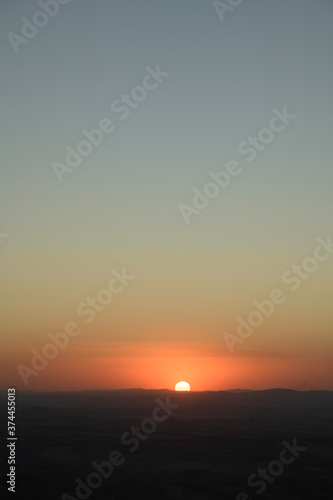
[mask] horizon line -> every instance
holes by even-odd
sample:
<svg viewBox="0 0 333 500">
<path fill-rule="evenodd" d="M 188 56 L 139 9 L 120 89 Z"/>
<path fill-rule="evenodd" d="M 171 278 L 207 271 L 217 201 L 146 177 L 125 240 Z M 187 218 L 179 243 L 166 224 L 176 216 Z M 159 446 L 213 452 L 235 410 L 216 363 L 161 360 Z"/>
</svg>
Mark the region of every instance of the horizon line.
<svg viewBox="0 0 333 500">
<path fill-rule="evenodd" d="M 333 392 L 333 389 L 311 389 L 303 390 L 287 388 L 281 388 L 277 387 L 268 389 L 242 389 L 234 388 L 236 389 L 203 390 L 177 391 L 175 389 L 161 388 L 160 389 L 154 388 L 149 389 L 137 387 L 138 388 L 130 388 L 108 389 L 84 389 L 80 390 L 76 389 L 70 390 L 44 390 L 20 389 L 14 388 L 16 392 L 23 393 L 69 393 L 106 392 L 129 391 L 167 391 L 175 393 L 197 393 L 216 392 L 214 393 L 223 392 L 257 392 L 280 391 L 305 392 Z M 0 389 L 0 393 L 7 393 L 8 389 Z"/>
</svg>

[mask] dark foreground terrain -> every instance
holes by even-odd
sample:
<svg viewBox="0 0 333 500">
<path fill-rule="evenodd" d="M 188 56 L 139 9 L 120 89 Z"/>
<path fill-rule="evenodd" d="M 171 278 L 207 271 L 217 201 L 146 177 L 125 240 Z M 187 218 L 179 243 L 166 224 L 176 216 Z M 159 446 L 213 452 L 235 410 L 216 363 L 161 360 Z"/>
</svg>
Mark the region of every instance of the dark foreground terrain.
<svg viewBox="0 0 333 500">
<path fill-rule="evenodd" d="M 134 390 L 53 393 L 17 392 L 16 494 L 7 491 L 6 476 L 8 472 L 6 440 L 7 436 L 6 403 L 7 392 L 0 393 L 2 438 L 1 457 L 1 497 L 30 500 L 76 499 L 109 500 L 165 499 L 182 500 L 235 499 L 306 500 L 331 499 L 333 491 L 333 393 L 326 391 L 299 392 L 286 390 L 243 392 L 203 392 L 177 393 L 165 390 Z M 258 468 L 266 469 L 266 479 L 258 477 Z M 139 427 L 140 437 L 133 436 L 131 426 Z M 115 464 L 110 464 L 110 453 L 115 450 L 119 452 L 112 455 Z M 177 406 L 167 411 L 162 403 Z M 98 466 L 105 461 L 104 468 L 97 471 L 93 463 Z M 287 449 L 295 444 L 294 453 Z M 247 483 L 252 474 L 252 486 Z M 90 486 L 85 486 L 89 475 Z"/>
</svg>

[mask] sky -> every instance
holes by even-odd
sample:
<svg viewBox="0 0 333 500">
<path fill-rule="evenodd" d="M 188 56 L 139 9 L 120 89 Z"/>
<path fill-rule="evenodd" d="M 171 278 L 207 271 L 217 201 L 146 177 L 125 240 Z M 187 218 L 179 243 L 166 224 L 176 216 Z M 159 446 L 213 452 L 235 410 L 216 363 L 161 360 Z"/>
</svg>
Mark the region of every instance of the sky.
<svg viewBox="0 0 333 500">
<path fill-rule="evenodd" d="M 333 256 L 328 241 L 333 232 L 331 147 L 333 70 L 331 65 L 333 3 L 329 0 L 250 0 L 224 11 L 209 0 L 122 0 L 72 0 L 42 8 L 36 0 L 2 1 L 0 9 L 2 75 L 0 220 L 1 310 L 1 388 L 13 387 L 40 391 L 131 388 L 173 388 L 177 381 L 186 380 L 193 390 L 258 389 L 285 387 L 301 390 L 333 389 L 332 284 Z M 268 300 L 269 315 L 252 315 L 259 327 L 243 327 L 241 338 L 236 328 L 257 308 L 253 302 Z M 274 304 L 271 297 L 275 290 L 280 290 L 280 304 Z M 212 184 L 212 175 L 219 173 L 223 185 Z M 302 267 L 296 279 L 294 264 Z"/>
</svg>

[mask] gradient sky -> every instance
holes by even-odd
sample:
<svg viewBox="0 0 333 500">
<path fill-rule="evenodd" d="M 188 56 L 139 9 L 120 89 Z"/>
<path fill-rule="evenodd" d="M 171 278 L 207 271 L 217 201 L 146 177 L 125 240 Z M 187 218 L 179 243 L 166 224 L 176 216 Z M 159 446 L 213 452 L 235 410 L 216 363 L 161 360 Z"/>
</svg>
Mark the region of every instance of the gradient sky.
<svg viewBox="0 0 333 500">
<path fill-rule="evenodd" d="M 333 73 L 331 60 L 333 3 L 329 0 L 246 0 L 221 22 L 210 0 L 124 0 L 70 0 L 16 55 L 7 37 L 8 32 L 21 33 L 23 15 L 31 20 L 39 5 L 33 0 L 8 0 L 1 2 L 2 120 L 0 233 L 9 235 L 0 241 L 2 346 L 1 353 L 1 387 L 25 387 L 16 369 L 19 364 L 30 366 L 32 348 L 40 351 L 49 340 L 46 334 L 61 332 L 68 321 L 76 321 L 83 331 L 37 376 L 30 377 L 29 390 L 101 389 L 133 387 L 172 388 L 180 380 L 187 380 L 194 390 L 240 388 L 261 389 L 276 387 L 333 390 L 332 283 L 333 255 L 294 293 L 280 281 L 283 273 L 313 253 L 317 238 L 332 234 L 332 95 Z M 55 161 L 64 162 L 66 146 L 74 147 L 82 138 L 81 129 L 94 129 L 102 118 L 112 118 L 117 129 L 59 184 L 51 165 Z M 224 332 L 236 333 L 237 316 L 247 317 L 253 309 L 253 301 L 266 299 L 274 288 L 282 288 L 288 299 L 231 355 L 222 336 Z M 209 180 L 209 172 L 224 169 L 229 160 L 238 160 L 244 171 L 199 214 L 186 225 L 179 211 L 179 203 L 191 204 L 194 188 L 201 190 Z M 89 325 L 77 315 L 76 307 L 89 296 L 94 297 L 110 281 L 112 269 L 123 269 L 136 277 Z M 238 144 L 268 125 L 274 108 L 283 109 L 298 116 L 249 164 L 237 151 Z M 141 83 L 148 65 L 154 68 L 158 65 L 170 75 L 123 121 L 109 109 L 112 102 Z"/>
</svg>

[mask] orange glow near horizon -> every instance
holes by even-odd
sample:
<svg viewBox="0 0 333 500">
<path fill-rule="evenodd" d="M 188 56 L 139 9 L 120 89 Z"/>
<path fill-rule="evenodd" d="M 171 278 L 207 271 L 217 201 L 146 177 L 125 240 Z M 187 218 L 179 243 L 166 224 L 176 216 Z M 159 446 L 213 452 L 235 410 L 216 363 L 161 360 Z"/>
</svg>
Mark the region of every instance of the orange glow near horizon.
<svg viewBox="0 0 333 500">
<path fill-rule="evenodd" d="M 174 343 L 145 344 L 137 342 L 94 343 L 79 339 L 74 339 L 69 346 L 58 354 L 56 358 L 49 361 L 45 369 L 29 377 L 27 386 L 25 386 L 17 370 L 17 359 L 27 367 L 31 366 L 33 345 L 10 346 L 2 365 L 3 370 L 2 383 L 4 387 L 14 386 L 21 390 L 52 391 L 127 389 L 132 388 L 175 390 L 175 380 L 190 381 L 192 389 L 196 391 L 214 390 L 243 389 L 261 390 L 275 388 L 289 388 L 297 390 L 324 389 L 332 389 L 332 380 L 327 376 L 331 369 L 331 357 L 306 353 L 302 355 L 263 351 L 246 351 L 230 354 L 223 351 L 218 344 L 213 347 L 206 348 L 198 343 L 192 343 L 187 346 Z M 42 351 L 43 343 L 35 346 L 38 352 Z"/>
</svg>

